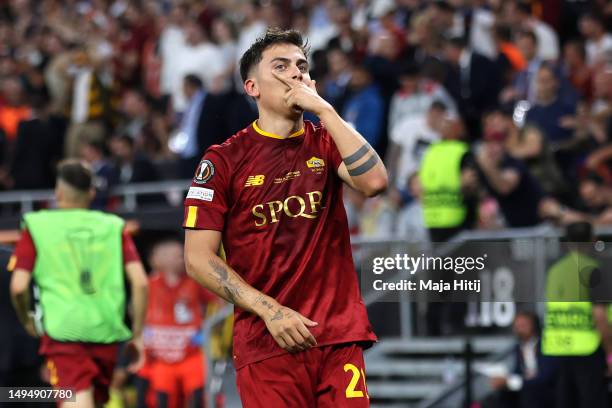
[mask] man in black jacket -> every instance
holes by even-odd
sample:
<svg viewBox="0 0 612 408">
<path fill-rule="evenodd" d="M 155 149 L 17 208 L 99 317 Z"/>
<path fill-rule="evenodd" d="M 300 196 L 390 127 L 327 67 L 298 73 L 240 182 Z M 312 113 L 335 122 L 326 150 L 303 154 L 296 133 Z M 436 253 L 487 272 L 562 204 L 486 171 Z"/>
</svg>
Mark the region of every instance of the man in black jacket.
<svg viewBox="0 0 612 408">
<path fill-rule="evenodd" d="M 517 312 L 513 325 L 513 329 L 518 341 L 513 352 L 513 369 L 509 375 L 501 377 L 492 377 L 490 386 L 497 392 L 488 399 L 484 406 L 488 408 L 554 408 L 554 393 L 558 367 L 558 359 L 544 356 L 541 351 L 540 332 L 540 323 L 538 317 L 533 313 L 525 311 Z"/>
<path fill-rule="evenodd" d="M 460 37 L 452 37 L 445 39 L 444 54 L 447 64 L 447 72 L 444 85 L 456 102 L 468 130 L 469 138 L 476 138 L 480 133 L 480 120 L 483 113 L 491 109 L 497 105 L 498 97 L 502 84 L 500 69 L 493 61 L 483 55 L 473 51 L 468 47 L 464 38 Z"/>
</svg>

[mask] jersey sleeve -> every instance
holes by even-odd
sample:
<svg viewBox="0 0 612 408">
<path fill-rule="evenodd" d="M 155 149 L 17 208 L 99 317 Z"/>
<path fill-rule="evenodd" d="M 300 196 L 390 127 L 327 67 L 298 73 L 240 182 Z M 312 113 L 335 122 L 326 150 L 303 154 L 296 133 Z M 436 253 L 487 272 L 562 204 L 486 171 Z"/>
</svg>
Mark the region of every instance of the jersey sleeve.
<svg viewBox="0 0 612 408">
<path fill-rule="evenodd" d="M 124 265 L 126 265 L 131 262 L 140 262 L 141 260 L 135 245 L 131 237 L 128 232 L 124 230 L 122 233 L 122 249 Z"/>
<path fill-rule="evenodd" d="M 230 182 L 230 167 L 224 156 L 217 150 L 220 146 L 216 146 L 208 150 L 196 168 L 193 180 L 184 202 L 184 218 L 183 227 L 187 229 L 204 229 L 222 231 L 225 224 L 225 218 L 229 208 L 228 201 Z"/>
<path fill-rule="evenodd" d="M 326 146 L 328 157 L 334 170 L 337 170 L 342 162 L 342 158 L 331 135 L 321 123 L 321 127 L 322 137 Z"/>
<path fill-rule="evenodd" d="M 7 269 L 10 271 L 17 269 L 22 269 L 31 272 L 34 267 L 36 259 L 36 249 L 32 238 L 28 230 L 24 228 L 21 233 L 20 239 L 17 243 Z"/>
</svg>

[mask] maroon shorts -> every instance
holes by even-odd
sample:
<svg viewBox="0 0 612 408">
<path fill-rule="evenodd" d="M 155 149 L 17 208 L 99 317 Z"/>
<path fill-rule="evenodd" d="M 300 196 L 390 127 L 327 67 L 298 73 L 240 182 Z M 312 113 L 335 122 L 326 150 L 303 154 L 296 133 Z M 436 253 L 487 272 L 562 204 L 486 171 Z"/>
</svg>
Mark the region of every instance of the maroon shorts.
<svg viewBox="0 0 612 408">
<path fill-rule="evenodd" d="M 108 399 L 108 392 L 113 372 L 118 356 L 119 344 L 112 344 L 106 345 L 100 344 L 66 343 L 61 348 L 51 352 L 46 352 L 45 356 L 51 385 L 57 388 L 69 388 L 77 392 L 93 387 L 94 398 L 97 403 L 105 403 Z"/>
<path fill-rule="evenodd" d="M 353 343 L 318 347 L 294 354 L 286 354 L 247 365 L 237 371 L 237 385 L 244 408 L 276 407 L 297 408 L 309 407 L 328 408 L 356 408 L 369 407 L 369 398 L 366 385 L 363 351 L 360 345 Z"/>
</svg>

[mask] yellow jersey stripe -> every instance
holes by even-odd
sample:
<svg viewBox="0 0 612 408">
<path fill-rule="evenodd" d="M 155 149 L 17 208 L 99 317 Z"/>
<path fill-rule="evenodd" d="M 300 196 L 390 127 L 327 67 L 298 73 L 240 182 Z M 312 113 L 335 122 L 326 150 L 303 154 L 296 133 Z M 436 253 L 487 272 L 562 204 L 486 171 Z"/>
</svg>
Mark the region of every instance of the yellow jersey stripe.
<svg viewBox="0 0 612 408">
<path fill-rule="evenodd" d="M 13 253 L 10 258 L 8 263 L 7 268 L 6 266 L 7 271 L 12 272 L 14 269 L 16 265 L 17 259 L 15 255 Z"/>
<path fill-rule="evenodd" d="M 277 139 L 285 139 L 285 138 L 275 134 L 268 132 L 264 131 L 258 127 L 257 122 L 258 121 L 254 121 L 253 123 L 253 127 L 255 131 L 263 136 L 264 136 Z M 288 138 L 296 137 L 301 135 L 305 132 L 304 128 L 301 129 L 291 134 Z"/>
<path fill-rule="evenodd" d="M 189 206 L 188 208 L 188 212 L 187 219 L 185 225 L 186 227 L 191 228 L 195 227 L 197 219 L 197 211 L 198 207 L 194 206 Z"/>
</svg>

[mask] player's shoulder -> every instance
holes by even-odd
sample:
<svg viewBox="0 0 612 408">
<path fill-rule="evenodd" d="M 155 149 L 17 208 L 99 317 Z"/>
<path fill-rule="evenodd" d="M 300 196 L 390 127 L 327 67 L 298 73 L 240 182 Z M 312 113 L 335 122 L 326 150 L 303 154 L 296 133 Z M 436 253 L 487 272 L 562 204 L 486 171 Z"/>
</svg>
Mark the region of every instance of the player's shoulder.
<svg viewBox="0 0 612 408">
<path fill-rule="evenodd" d="M 330 145 L 333 143 L 333 139 L 323 123 L 322 122 L 316 123 L 310 121 L 306 120 L 304 122 L 305 135 L 313 137 L 308 138 L 313 141 L 322 143 L 326 145 Z"/>
<path fill-rule="evenodd" d="M 248 127 L 241 130 L 228 138 L 227 140 L 220 144 L 210 146 L 206 151 L 204 157 L 216 157 L 222 160 L 227 164 L 231 164 L 233 162 L 240 161 L 243 155 L 248 151 L 249 137 L 249 127 Z"/>
</svg>

